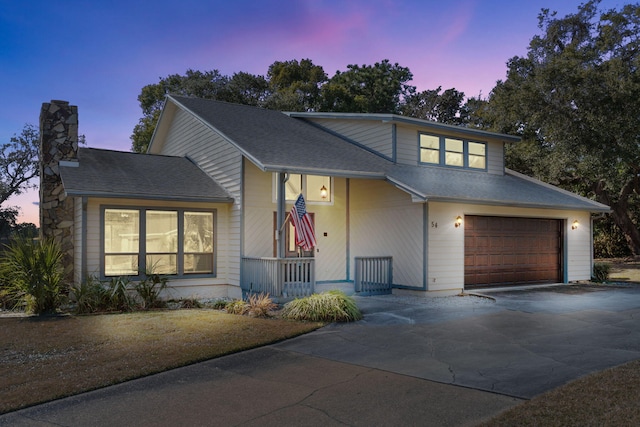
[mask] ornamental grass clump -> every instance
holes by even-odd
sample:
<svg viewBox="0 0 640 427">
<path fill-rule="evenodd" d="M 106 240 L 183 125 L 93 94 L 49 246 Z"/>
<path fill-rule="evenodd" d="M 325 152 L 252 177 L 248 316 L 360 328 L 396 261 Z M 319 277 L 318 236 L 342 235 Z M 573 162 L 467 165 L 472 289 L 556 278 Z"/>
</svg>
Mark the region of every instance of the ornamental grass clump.
<svg viewBox="0 0 640 427">
<path fill-rule="evenodd" d="M 241 300 L 236 300 L 226 303 L 225 308 L 226 312 L 232 314 L 247 315 L 253 317 L 270 317 L 279 306 L 275 303 L 274 303 L 268 294 L 259 293 L 261 294 L 251 294 L 247 301 Z"/>
<path fill-rule="evenodd" d="M 285 304 L 280 315 L 285 319 L 311 321 L 334 322 L 345 322 L 356 321 L 362 319 L 362 315 L 353 298 L 348 296 L 343 292 L 339 290 L 332 290 L 318 294 L 314 294 L 308 297 L 293 300 Z"/>
</svg>

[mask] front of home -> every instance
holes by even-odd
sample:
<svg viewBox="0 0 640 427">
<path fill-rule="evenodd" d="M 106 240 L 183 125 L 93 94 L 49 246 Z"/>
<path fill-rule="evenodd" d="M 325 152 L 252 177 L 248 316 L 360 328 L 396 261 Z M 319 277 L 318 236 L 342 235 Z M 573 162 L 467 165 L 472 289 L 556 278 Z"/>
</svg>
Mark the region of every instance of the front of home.
<svg viewBox="0 0 640 427">
<path fill-rule="evenodd" d="M 168 275 L 176 297 L 237 297 L 246 292 L 266 291 L 283 299 L 306 294 L 310 289 L 338 287 L 373 293 L 392 287 L 395 293 L 448 294 L 471 288 L 540 283 L 567 283 L 592 277 L 592 215 L 609 211 L 606 206 L 505 169 L 504 144 L 519 141 L 514 137 L 388 114 L 284 113 L 252 107 L 187 97 L 169 96 L 146 155 L 85 148 L 56 163 L 62 184 L 61 197 L 72 207 L 73 275 L 75 282 L 92 275 L 103 279 L 153 270 Z M 303 195 L 315 229 L 317 246 L 305 252 L 296 247 L 288 214 L 299 193 Z M 52 109 L 53 103 L 43 105 L 43 114 Z"/>
</svg>

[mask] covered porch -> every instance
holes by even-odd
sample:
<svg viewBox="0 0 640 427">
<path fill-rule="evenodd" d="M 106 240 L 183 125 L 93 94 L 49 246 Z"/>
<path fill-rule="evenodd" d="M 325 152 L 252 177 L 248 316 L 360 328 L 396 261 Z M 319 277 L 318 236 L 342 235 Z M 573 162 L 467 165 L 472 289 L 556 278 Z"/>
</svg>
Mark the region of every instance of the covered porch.
<svg viewBox="0 0 640 427">
<path fill-rule="evenodd" d="M 241 286 L 243 298 L 251 294 L 267 293 L 273 298 L 279 302 L 303 297 L 333 289 L 339 289 L 348 294 L 368 295 L 387 294 L 391 293 L 393 281 L 393 257 L 355 257 L 354 280 L 316 283 L 316 265 L 314 257 L 285 258 L 269 257 L 255 258 L 243 257 L 241 268 Z"/>
</svg>

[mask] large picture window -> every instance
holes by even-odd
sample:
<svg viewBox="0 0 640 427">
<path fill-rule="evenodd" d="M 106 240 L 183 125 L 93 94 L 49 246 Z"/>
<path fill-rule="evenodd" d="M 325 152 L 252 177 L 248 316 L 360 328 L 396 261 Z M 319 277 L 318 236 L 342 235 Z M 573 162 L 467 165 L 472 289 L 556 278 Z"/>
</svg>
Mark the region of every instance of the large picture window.
<svg viewBox="0 0 640 427">
<path fill-rule="evenodd" d="M 486 170 L 487 164 L 487 154 L 486 143 L 426 134 L 419 134 L 419 162 L 425 164 L 432 164 L 471 169 Z"/>
<path fill-rule="evenodd" d="M 214 240 L 215 211 L 195 211 L 183 209 L 167 210 L 154 209 L 106 208 L 103 211 L 103 239 L 104 245 L 103 272 L 104 276 L 136 275 L 147 272 L 169 275 L 190 275 L 197 274 L 210 275 L 215 273 Z"/>
</svg>

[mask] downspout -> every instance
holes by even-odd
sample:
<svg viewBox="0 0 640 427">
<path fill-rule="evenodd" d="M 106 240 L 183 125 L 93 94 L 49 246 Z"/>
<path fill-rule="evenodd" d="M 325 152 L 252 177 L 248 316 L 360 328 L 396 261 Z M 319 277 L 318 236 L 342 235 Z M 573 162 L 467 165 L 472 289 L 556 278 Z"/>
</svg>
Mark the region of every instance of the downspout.
<svg viewBox="0 0 640 427">
<path fill-rule="evenodd" d="M 87 259 L 87 229 L 88 231 L 87 220 L 88 215 L 87 212 L 88 198 L 85 196 L 82 197 L 81 230 L 81 243 L 82 247 L 81 252 L 81 272 L 80 277 L 81 283 L 86 279 L 88 274 Z"/>
<path fill-rule="evenodd" d="M 346 256 L 346 280 L 349 281 L 351 280 L 350 275 L 350 259 L 351 261 L 350 252 L 350 178 L 345 178 L 346 186 L 345 194 L 346 202 Z"/>
<path fill-rule="evenodd" d="M 429 229 L 428 225 L 429 221 L 429 209 L 428 202 L 425 201 L 423 205 L 423 283 L 422 290 L 428 290 L 429 256 L 428 250 L 429 246 Z"/>
</svg>

